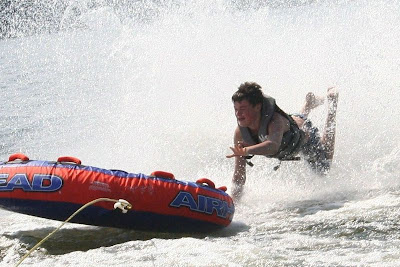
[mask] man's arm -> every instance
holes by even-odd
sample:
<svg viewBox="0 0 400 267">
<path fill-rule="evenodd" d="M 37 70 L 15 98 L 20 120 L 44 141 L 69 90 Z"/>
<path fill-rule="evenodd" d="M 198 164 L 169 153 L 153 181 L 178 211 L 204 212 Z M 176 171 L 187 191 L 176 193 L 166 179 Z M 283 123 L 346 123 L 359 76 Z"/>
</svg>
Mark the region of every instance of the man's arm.
<svg viewBox="0 0 400 267">
<path fill-rule="evenodd" d="M 262 155 L 271 156 L 276 154 L 279 150 L 280 145 L 282 141 L 283 135 L 289 128 L 289 124 L 287 120 L 280 115 L 276 113 L 270 123 L 268 127 L 268 140 L 265 141 L 259 144 L 254 145 L 245 147 L 240 131 L 239 127 L 235 130 L 234 139 L 234 147 L 231 147 L 233 154 L 227 156 L 227 158 L 235 157 L 235 167 L 233 179 L 233 187 L 232 194 L 234 199 L 239 200 L 242 194 L 243 189 L 246 179 L 246 161 L 245 156 L 250 154 L 255 155 Z"/>
<path fill-rule="evenodd" d="M 268 140 L 258 144 L 250 146 L 243 147 L 242 143 L 235 143 L 234 147 L 231 147 L 233 154 L 227 156 L 228 158 L 233 157 L 237 157 L 250 155 L 259 155 L 272 156 L 278 153 L 280 145 L 282 141 L 283 135 L 289 128 L 289 121 L 279 114 L 275 113 L 275 114 L 268 127 Z M 240 130 L 236 129 L 239 131 L 240 136 Z"/>
<path fill-rule="evenodd" d="M 246 179 L 246 164 L 245 157 L 241 156 L 237 156 L 239 157 L 235 157 L 235 165 L 233 179 L 232 181 L 233 183 L 232 195 L 234 199 L 238 201 L 242 195 L 243 187 L 245 183 Z M 234 142 L 235 146 L 238 145 L 242 146 L 240 145 L 244 142 L 243 141 L 241 136 L 239 126 L 235 131 L 234 138 Z"/>
<path fill-rule="evenodd" d="M 271 122 L 268 126 L 268 140 L 258 144 L 246 147 L 246 154 L 249 155 L 249 154 L 254 155 L 259 155 L 272 156 L 278 153 L 282 140 L 284 132 L 286 132 L 289 128 L 288 121 L 284 119 L 281 115 L 275 113 L 274 117 L 272 118 Z"/>
</svg>

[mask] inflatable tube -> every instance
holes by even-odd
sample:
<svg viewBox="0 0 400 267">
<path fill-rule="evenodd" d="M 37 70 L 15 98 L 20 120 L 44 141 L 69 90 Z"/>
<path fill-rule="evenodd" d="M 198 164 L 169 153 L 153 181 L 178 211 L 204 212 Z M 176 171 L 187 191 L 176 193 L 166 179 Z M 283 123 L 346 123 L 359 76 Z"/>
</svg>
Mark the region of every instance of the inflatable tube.
<svg viewBox="0 0 400 267">
<path fill-rule="evenodd" d="M 15 154 L 10 157 L 8 162 L 0 163 L 0 207 L 12 211 L 45 218 L 63 221 L 83 205 L 95 199 L 102 198 L 123 199 L 132 204 L 132 209 L 124 214 L 119 210 L 115 210 L 112 202 L 100 202 L 86 208 L 70 221 L 70 222 L 99 226 L 158 231 L 209 231 L 228 226 L 232 220 L 234 213 L 234 205 L 230 196 L 226 192 L 226 187 L 216 188 L 213 182 L 205 178 L 200 179 L 196 182 L 188 182 L 176 180 L 173 174 L 161 171 L 154 172 L 150 175 L 129 173 L 118 170 L 110 170 L 81 165 L 81 161 L 73 157 L 61 157 L 56 162 L 33 160 L 22 154 Z"/>
</svg>

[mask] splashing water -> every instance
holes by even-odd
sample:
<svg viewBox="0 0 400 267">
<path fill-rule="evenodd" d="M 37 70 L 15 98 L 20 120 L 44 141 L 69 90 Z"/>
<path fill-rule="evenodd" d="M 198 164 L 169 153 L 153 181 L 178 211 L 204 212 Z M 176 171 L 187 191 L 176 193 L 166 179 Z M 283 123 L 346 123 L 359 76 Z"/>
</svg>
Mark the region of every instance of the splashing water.
<svg viewBox="0 0 400 267">
<path fill-rule="evenodd" d="M 340 93 L 337 121 L 336 151 L 331 173 L 326 177 L 315 176 L 303 162 L 284 163 L 276 173 L 272 169 L 276 161 L 254 157 L 255 167 L 249 168 L 244 198 L 238 206 L 233 224 L 223 231 L 207 236 L 179 236 L 70 225 L 55 239 L 25 261 L 37 265 L 125 266 L 134 263 L 141 266 L 192 265 L 266 266 L 271 265 L 339 266 L 368 265 L 394 266 L 400 263 L 398 217 L 400 205 L 399 175 L 400 157 L 399 119 L 400 85 L 400 1 L 275 1 L 265 4 L 261 1 L 61 1 L 50 11 L 46 4 L 28 10 L 44 14 L 34 22 L 21 19 L 21 4 L 11 3 L 6 10 L 10 19 L 0 41 L 0 82 L 1 100 L 0 155 L 5 161 L 10 153 L 22 152 L 34 159 L 54 160 L 63 154 L 79 157 L 84 164 L 147 173 L 160 169 L 173 172 L 178 179 L 193 181 L 200 177 L 209 177 L 219 185 L 231 185 L 233 161 L 226 158 L 236 125 L 230 96 L 243 81 L 256 81 L 286 112 L 298 112 L 309 90 L 323 96 L 329 86 L 336 86 Z M 1 234 L 0 257 L 4 265 L 15 263 L 24 252 L 57 226 L 57 222 L 2 212 L 0 216 Z M 323 129 L 327 106 L 320 106 L 310 115 L 313 122 Z"/>
</svg>

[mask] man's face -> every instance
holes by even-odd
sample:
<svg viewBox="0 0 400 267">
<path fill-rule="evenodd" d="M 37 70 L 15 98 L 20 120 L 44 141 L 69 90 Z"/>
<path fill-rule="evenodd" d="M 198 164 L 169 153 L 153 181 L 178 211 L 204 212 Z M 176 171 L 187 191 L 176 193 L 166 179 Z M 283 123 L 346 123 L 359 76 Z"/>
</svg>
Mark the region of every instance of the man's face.
<svg viewBox="0 0 400 267">
<path fill-rule="evenodd" d="M 254 125 L 257 121 L 260 115 L 261 104 L 257 104 L 256 106 L 252 106 L 247 100 L 243 100 L 239 102 L 234 102 L 235 115 L 237 119 L 238 125 L 242 127 L 250 127 Z"/>
</svg>

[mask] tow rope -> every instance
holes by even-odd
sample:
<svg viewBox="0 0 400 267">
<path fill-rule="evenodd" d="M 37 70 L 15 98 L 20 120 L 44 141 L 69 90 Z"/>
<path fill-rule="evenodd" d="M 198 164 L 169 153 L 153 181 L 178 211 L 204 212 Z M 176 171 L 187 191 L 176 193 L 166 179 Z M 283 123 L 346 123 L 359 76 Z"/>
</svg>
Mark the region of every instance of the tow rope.
<svg viewBox="0 0 400 267">
<path fill-rule="evenodd" d="M 42 244 L 50 237 L 55 233 L 63 226 L 79 213 L 84 209 L 89 206 L 98 202 L 102 201 L 115 202 L 114 207 L 114 209 L 118 209 L 117 208 L 121 209 L 122 213 L 125 213 L 132 208 L 132 205 L 127 201 L 123 199 L 115 200 L 117 199 L 103 198 L 99 198 L 85 204 L 85 205 L 80 208 L 75 212 L 57 228 L 49 234 L 39 242 L 24 255 L 18 262 L 15 266 L 16 267 L 20 265 L 32 252 Z"/>
</svg>

